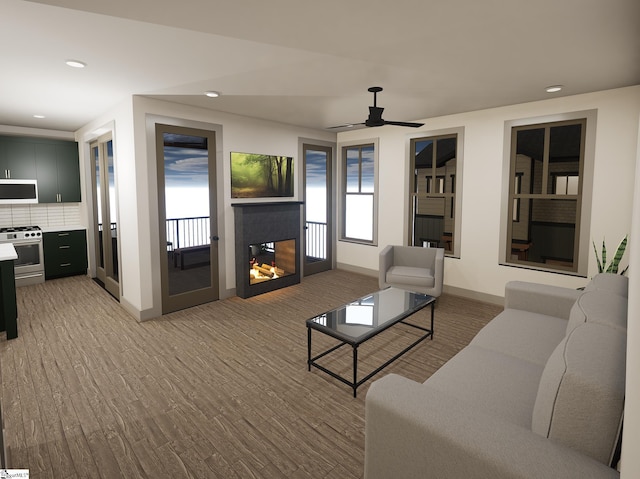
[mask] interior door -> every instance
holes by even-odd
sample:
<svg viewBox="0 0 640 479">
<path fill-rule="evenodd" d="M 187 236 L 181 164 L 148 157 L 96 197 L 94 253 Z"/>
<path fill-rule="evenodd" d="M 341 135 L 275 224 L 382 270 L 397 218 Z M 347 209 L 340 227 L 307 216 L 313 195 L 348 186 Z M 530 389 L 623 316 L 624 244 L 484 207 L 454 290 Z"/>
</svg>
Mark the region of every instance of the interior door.
<svg viewBox="0 0 640 479">
<path fill-rule="evenodd" d="M 332 149 L 327 146 L 303 144 L 304 176 L 305 180 L 304 191 L 304 227 L 305 231 L 304 240 L 304 276 L 332 269 L 333 252 L 332 190 Z"/>
<path fill-rule="evenodd" d="M 216 151 L 215 132 L 211 131 L 156 124 L 156 144 L 158 171 L 158 205 L 160 230 L 158 236 L 160 240 L 162 287 L 162 308 L 163 314 L 219 299 L 217 215 L 216 198 Z"/>
<path fill-rule="evenodd" d="M 94 218 L 96 270 L 96 279 L 109 293 L 118 300 L 120 296 L 119 273 L 118 224 L 116 202 L 115 168 L 112 137 L 110 133 L 91 144 L 91 155 L 94 165 L 93 172 Z"/>
</svg>

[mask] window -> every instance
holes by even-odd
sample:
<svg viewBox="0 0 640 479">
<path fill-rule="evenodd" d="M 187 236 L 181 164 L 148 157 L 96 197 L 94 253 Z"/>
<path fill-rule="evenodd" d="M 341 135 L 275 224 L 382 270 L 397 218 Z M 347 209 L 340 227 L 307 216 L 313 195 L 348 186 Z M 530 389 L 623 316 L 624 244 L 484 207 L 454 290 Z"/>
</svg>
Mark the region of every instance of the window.
<svg viewBox="0 0 640 479">
<path fill-rule="evenodd" d="M 520 198 L 519 196 L 522 192 L 522 179 L 523 173 L 516 172 L 514 180 L 515 180 L 514 191 L 516 193 L 516 197 L 513 200 L 513 206 L 512 219 L 515 223 L 520 221 Z"/>
<path fill-rule="evenodd" d="M 374 143 L 342 147 L 343 169 L 343 207 L 341 239 L 351 241 L 371 244 L 375 244 L 376 236 L 375 226 L 376 202 L 376 151 Z"/>
<path fill-rule="evenodd" d="M 409 245 L 421 246 L 426 245 L 444 247 L 447 254 L 459 255 L 458 248 L 457 233 L 460 227 L 456 212 L 459 207 L 459 198 L 456 198 L 456 181 L 460 179 L 461 161 L 460 157 L 462 129 L 451 132 L 413 138 L 410 142 L 411 166 L 410 215 L 409 222 L 410 228 Z"/>
<path fill-rule="evenodd" d="M 505 249 L 507 263 L 538 267 L 554 271 L 578 272 L 581 219 L 583 192 L 586 127 L 586 118 L 517 126 L 511 128 L 511 136 L 509 174 L 509 220 Z"/>
<path fill-rule="evenodd" d="M 577 195 L 578 193 L 579 175 L 577 174 L 567 175 L 569 174 L 555 174 L 554 189 L 554 193 L 557 195 Z"/>
</svg>

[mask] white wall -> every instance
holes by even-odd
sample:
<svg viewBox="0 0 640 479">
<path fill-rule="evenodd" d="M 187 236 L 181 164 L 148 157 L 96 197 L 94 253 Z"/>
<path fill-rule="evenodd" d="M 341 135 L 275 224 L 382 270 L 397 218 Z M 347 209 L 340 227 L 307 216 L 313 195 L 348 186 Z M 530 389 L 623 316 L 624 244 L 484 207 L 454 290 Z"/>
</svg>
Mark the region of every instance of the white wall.
<svg viewBox="0 0 640 479">
<path fill-rule="evenodd" d="M 613 250 L 624 235 L 630 232 L 640 106 L 640 86 L 459 114 L 424 120 L 425 126 L 418 131 L 390 126 L 338 133 L 338 151 L 341 143 L 379 137 L 379 241 L 377 247 L 338 242 L 337 263 L 367 270 L 377 271 L 379 251 L 388 244 L 406 244 L 409 152 L 408 141 L 418 133 L 458 127 L 464 127 L 464 170 L 462 196 L 461 254 L 459 259 L 449 258 L 445 259 L 445 287 L 459 288 L 494 297 L 503 297 L 505 283 L 510 280 L 535 281 L 577 288 L 587 283 L 585 278 L 498 265 L 500 218 L 502 204 L 502 176 L 504 153 L 505 121 L 597 109 L 597 120 L 594 183 L 591 222 L 591 237 L 598 242 L 605 238 Z M 597 266 L 593 253 L 589 250 L 589 277 L 596 273 Z"/>
</svg>

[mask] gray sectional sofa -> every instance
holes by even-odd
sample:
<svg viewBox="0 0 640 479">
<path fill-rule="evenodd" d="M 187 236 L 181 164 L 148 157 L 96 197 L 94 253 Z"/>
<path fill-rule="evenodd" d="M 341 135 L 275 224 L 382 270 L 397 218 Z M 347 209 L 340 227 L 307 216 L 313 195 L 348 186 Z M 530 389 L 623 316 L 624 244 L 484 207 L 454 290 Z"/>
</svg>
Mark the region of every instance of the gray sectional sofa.
<svg viewBox="0 0 640 479">
<path fill-rule="evenodd" d="M 504 311 L 487 324 L 468 345 L 422 384 L 391 373 L 371 384 L 366 398 L 365 479 L 442 478 L 563 478 L 619 478 L 615 465 L 622 424 L 624 399 L 628 280 L 621 275 L 599 274 L 582 291 L 533 283 L 511 282 L 506 285 Z"/>
</svg>

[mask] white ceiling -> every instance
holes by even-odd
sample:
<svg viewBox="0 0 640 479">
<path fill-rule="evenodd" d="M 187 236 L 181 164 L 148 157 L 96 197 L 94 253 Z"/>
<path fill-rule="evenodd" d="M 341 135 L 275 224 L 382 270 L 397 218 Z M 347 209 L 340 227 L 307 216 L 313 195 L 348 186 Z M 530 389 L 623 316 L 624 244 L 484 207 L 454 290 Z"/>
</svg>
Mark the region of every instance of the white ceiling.
<svg viewBox="0 0 640 479">
<path fill-rule="evenodd" d="M 318 129 L 365 120 L 373 96 L 366 89 L 371 86 L 385 87 L 378 99 L 386 120 L 408 121 L 547 98 L 546 85 L 565 84 L 560 96 L 640 84 L 640 0 L 268 0 L 44 0 L 40 1 L 0 0 L 0 124 L 73 131 L 135 94 Z M 84 70 L 69 69 L 63 61 L 74 58 L 88 63 Z M 221 90 L 223 97 L 213 100 L 202 95 L 205 90 Z M 34 114 L 46 115 L 45 119 L 33 119 Z"/>
</svg>

